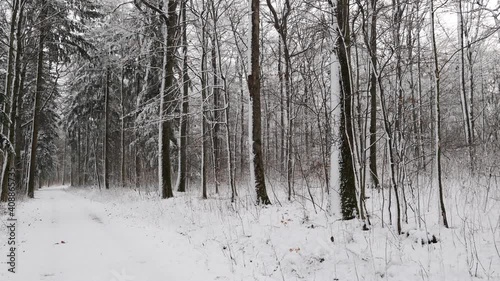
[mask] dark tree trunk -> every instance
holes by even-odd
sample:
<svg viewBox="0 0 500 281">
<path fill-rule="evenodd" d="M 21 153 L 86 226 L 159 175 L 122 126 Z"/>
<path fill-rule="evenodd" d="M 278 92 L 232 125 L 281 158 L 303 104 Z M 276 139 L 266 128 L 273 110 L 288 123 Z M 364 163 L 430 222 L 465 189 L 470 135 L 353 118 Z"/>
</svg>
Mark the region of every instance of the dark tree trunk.
<svg viewBox="0 0 500 281">
<path fill-rule="evenodd" d="M 380 184 L 377 171 L 377 113 L 377 90 L 376 92 L 377 84 L 377 53 L 377 43 L 376 39 L 377 35 L 377 30 L 376 26 L 377 18 L 377 13 L 376 0 L 371 0 L 371 9 L 372 15 L 371 20 L 370 43 L 370 53 L 372 68 L 370 79 L 370 129 L 369 127 L 370 136 L 369 167 L 371 179 L 374 187 L 378 188 Z"/>
<path fill-rule="evenodd" d="M 77 171 L 78 181 L 78 185 L 81 186 L 82 186 L 82 177 L 81 158 L 81 144 L 82 146 L 81 139 L 81 130 L 82 129 L 78 128 L 77 135 L 77 166 L 78 170 Z"/>
<path fill-rule="evenodd" d="M 38 48 L 37 69 L 36 86 L 34 95 L 33 115 L 31 139 L 30 158 L 28 181 L 28 198 L 34 198 L 35 177 L 36 169 L 36 156 L 38 139 L 39 123 L 39 119 L 38 117 L 40 109 L 39 106 L 41 96 L 43 92 L 43 73 L 44 51 L 45 32 L 45 28 L 42 23 L 40 30 Z M 45 2 L 46 1 L 42 0 L 40 4 L 42 11 L 41 9 L 40 21 L 43 22 L 45 18 L 46 11 Z"/>
<path fill-rule="evenodd" d="M 262 150 L 261 131 L 260 78 L 260 39 L 260 13 L 259 0 L 252 0 L 251 5 L 251 73 L 248 77 L 248 86 L 250 94 L 251 114 L 250 124 L 252 133 L 251 139 L 252 143 L 252 155 L 250 155 L 253 162 L 253 171 L 258 204 L 271 204 L 270 200 L 267 194 L 265 180 Z"/>
<path fill-rule="evenodd" d="M 349 62 L 349 53 L 348 47 L 350 43 L 349 12 L 349 0 L 338 0 L 337 17 L 340 35 L 337 41 L 339 60 L 341 71 L 341 85 L 342 93 L 340 96 L 341 111 L 340 116 L 340 128 L 339 132 L 341 137 L 340 144 L 340 191 L 342 215 L 345 220 L 355 218 L 358 213 L 358 208 L 356 194 L 356 184 L 351 149 L 351 145 L 353 140 L 351 108 L 352 101 L 351 96 L 351 86 Z"/>
<path fill-rule="evenodd" d="M 205 105 L 206 101 L 207 89 L 207 54 L 206 31 L 206 26 L 207 25 L 203 24 L 202 31 L 202 47 L 201 70 L 201 94 L 202 98 L 201 103 L 201 110 L 202 114 L 201 119 L 201 123 L 202 130 L 201 135 L 202 139 L 201 164 L 201 174 L 202 196 L 203 199 L 207 199 L 207 160 L 207 152 L 208 146 L 207 135 L 206 112 Z M 201 16 L 203 21 L 203 15 L 206 14 L 206 9 L 204 5 L 203 9 L 204 9 Z"/>
<path fill-rule="evenodd" d="M 125 187 L 125 107 L 124 84 L 124 67 L 123 64 L 121 69 L 120 90 L 120 94 L 121 102 L 120 100 L 121 114 L 121 122 L 120 139 L 121 143 L 120 144 L 121 148 L 120 171 L 120 185 L 121 187 Z"/>
<path fill-rule="evenodd" d="M 176 10 L 177 4 L 177 0 L 169 0 L 166 3 L 168 16 L 165 22 L 166 26 L 166 32 L 164 40 L 164 64 L 162 86 L 160 95 L 161 101 L 160 107 L 159 154 L 159 179 L 161 191 L 161 196 L 163 199 L 173 197 L 173 193 L 171 181 L 170 144 L 170 123 L 167 114 L 171 111 L 170 106 L 173 100 L 174 90 L 174 78 L 175 50 L 174 46 L 177 21 L 177 15 Z"/>
<path fill-rule="evenodd" d="M 188 138 L 187 134 L 188 124 L 189 100 L 189 87 L 188 64 L 187 30 L 186 5 L 188 0 L 182 0 L 182 47 L 183 56 L 182 77 L 182 83 L 183 87 L 182 94 L 181 113 L 180 122 L 179 151 L 179 163 L 178 172 L 177 191 L 185 193 L 187 184 L 186 181 L 187 171 L 186 154 Z"/>
<path fill-rule="evenodd" d="M 22 107 L 23 102 L 24 86 L 24 80 L 25 82 L 27 64 L 24 64 L 21 73 L 20 83 L 19 87 L 19 91 L 17 95 L 17 107 L 19 111 L 16 117 L 15 124 L 15 145 L 14 143 L 15 149 L 15 181 L 17 185 L 17 189 L 21 191 L 22 183 L 22 165 L 21 150 L 25 143 L 22 134 L 22 130 L 21 126 L 22 122 L 22 118 L 20 110 Z"/>
<path fill-rule="evenodd" d="M 219 191 L 219 184 L 220 162 L 220 140 L 219 142 L 221 116 L 220 111 L 220 97 L 218 73 L 217 63 L 216 46 L 216 31 L 215 26 L 216 22 L 215 19 L 216 17 L 214 8 L 212 6 L 212 11 L 214 19 L 214 26 L 213 35 L 211 40 L 212 45 L 211 52 L 211 65 L 213 73 L 213 83 L 212 87 L 213 103 L 213 113 L 212 140 L 213 158 L 214 170 L 214 174 L 215 192 L 218 193 Z"/>
<path fill-rule="evenodd" d="M 104 123 L 103 156 L 103 167 L 104 185 L 106 189 L 109 189 L 109 168 L 108 163 L 109 141 L 109 99 L 110 67 L 108 66 L 106 67 L 104 91 L 105 97 L 105 118 Z"/>
<path fill-rule="evenodd" d="M 7 137 L 13 146 L 15 143 L 15 121 L 17 113 L 17 96 L 21 94 L 19 93 L 21 80 L 21 57 L 23 53 L 22 46 L 21 31 L 24 6 L 15 8 L 16 6 L 21 5 L 21 1 L 15 1 L 14 4 L 15 5 L 13 13 L 17 14 L 17 10 L 19 13 L 16 23 L 16 16 L 12 14 L 12 20 L 15 22 L 11 22 L 12 27 L 17 25 L 16 38 L 16 52 L 14 66 L 15 75 L 12 90 L 8 91 L 10 87 L 6 87 L 5 98 L 9 93 L 10 97 L 10 101 L 5 104 L 5 113 L 10 115 L 11 124 L 7 128 Z M 4 159 L 4 164 L 2 172 L 2 191 L 0 197 L 0 202 L 6 202 L 8 199 L 9 180 L 16 179 L 11 176 L 15 171 L 15 158 L 14 151 L 7 151 L 6 157 Z M 13 46 L 15 42 L 11 41 L 9 45 Z M 10 40 L 14 40 L 12 36 Z M 13 32 L 12 28 L 10 32 Z"/>
</svg>

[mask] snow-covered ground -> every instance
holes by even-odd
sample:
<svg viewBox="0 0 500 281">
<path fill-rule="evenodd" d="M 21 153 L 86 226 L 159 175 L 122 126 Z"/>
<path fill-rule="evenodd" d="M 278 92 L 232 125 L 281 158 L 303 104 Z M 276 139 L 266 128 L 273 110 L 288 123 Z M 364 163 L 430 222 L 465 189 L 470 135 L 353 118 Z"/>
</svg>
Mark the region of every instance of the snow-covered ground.
<svg viewBox="0 0 500 281">
<path fill-rule="evenodd" d="M 500 280 L 500 197 L 498 191 L 474 192 L 457 184 L 447 192 L 448 211 L 452 228 L 446 229 L 439 225 L 435 196 L 421 194 L 421 215 L 427 223 L 418 228 L 410 207 L 408 222 L 403 228 L 407 234 L 397 235 L 393 226 L 382 227 L 377 204 L 369 203 L 373 226 L 367 231 L 361 231 L 362 225 L 359 221 L 341 221 L 335 216 L 326 215 L 318 205 L 316 213 L 307 197 L 296 196 L 297 200 L 290 203 L 283 200 L 265 208 L 254 206 L 251 192 L 243 190 L 239 201 L 232 205 L 225 194 L 202 201 L 197 191 L 176 195 L 174 199 L 160 200 L 153 191 L 148 194 L 127 189 L 68 188 L 64 187 L 45 188 L 37 191 L 35 200 L 27 200 L 19 204 L 17 212 L 18 267 L 15 275 L 7 272 L 6 264 L 1 263 L 0 280 L 116 281 L 211 280 L 422 280 Z M 1 232 L 0 256 L 6 260 L 7 246 L 3 239 L 7 231 L 3 228 Z M 369 190 L 370 202 L 382 202 L 382 194 L 374 190 Z M 416 195 L 412 194 L 407 201 L 415 202 Z M 427 244 L 428 239 L 438 242 Z"/>
</svg>

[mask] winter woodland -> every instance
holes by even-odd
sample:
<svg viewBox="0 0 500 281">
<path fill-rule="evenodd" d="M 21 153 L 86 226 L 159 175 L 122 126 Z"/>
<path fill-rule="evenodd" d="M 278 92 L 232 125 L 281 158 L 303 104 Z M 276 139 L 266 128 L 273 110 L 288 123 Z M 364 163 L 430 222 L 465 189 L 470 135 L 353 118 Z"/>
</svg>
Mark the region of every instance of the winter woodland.
<svg viewBox="0 0 500 281">
<path fill-rule="evenodd" d="M 222 280 L 500 280 L 500 26 L 500 2 L 489 0 L 466 1 L 456 0 L 74 0 L 0 0 L 0 147 L 1 179 L 0 214 L 0 280 L 109 281 Z"/>
</svg>

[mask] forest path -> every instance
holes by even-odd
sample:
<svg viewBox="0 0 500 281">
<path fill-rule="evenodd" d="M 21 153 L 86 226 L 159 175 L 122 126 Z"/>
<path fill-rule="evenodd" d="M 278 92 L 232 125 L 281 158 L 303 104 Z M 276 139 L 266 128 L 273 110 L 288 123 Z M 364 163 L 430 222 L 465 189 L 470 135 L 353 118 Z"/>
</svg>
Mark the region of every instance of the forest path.
<svg viewBox="0 0 500 281">
<path fill-rule="evenodd" d="M 156 235 L 160 230 L 144 223 L 129 220 L 125 217 L 118 219 L 108 217 L 109 213 L 105 204 L 97 202 L 66 192 L 62 186 L 37 190 L 34 199 L 19 205 L 17 209 L 17 274 L 6 274 L 7 280 L 40 281 L 47 280 L 56 281 L 136 281 L 185 280 L 201 280 L 199 276 L 204 276 L 204 280 L 212 279 L 210 275 L 197 265 L 195 260 L 183 257 L 179 251 L 184 247 L 193 248 L 188 242 L 180 246 L 177 233 L 162 230 L 161 235 Z"/>
</svg>

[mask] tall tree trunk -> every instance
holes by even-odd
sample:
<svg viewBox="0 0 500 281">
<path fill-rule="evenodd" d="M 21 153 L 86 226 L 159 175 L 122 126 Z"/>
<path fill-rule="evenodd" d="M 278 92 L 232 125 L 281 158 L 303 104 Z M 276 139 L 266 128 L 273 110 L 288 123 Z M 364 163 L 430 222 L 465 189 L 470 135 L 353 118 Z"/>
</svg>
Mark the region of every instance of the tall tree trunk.
<svg viewBox="0 0 500 281">
<path fill-rule="evenodd" d="M 13 70 L 10 65 L 8 67 L 10 71 L 14 71 L 14 79 L 12 89 L 8 80 L 11 79 L 12 73 L 8 73 L 7 75 L 4 98 L 9 97 L 9 101 L 5 103 L 5 114 L 10 115 L 9 118 L 11 122 L 7 128 L 6 134 L 11 145 L 15 145 L 15 120 L 17 116 L 17 98 L 21 89 L 20 84 L 22 82 L 21 67 L 21 57 L 23 53 L 22 44 L 21 31 L 23 18 L 24 4 L 20 0 L 14 1 L 11 22 L 11 33 L 9 37 L 9 53 L 14 45 L 13 29 L 14 25 L 17 29 L 15 33 L 16 52 Z M 2 192 L 0 196 L 0 202 L 7 202 L 8 198 L 9 185 L 9 181 L 14 179 L 15 184 L 20 184 L 11 175 L 15 174 L 15 151 L 5 151 L 4 155 L 6 155 L 2 172 Z M 19 10 L 19 14 L 17 17 L 16 15 Z M 12 64 L 9 60 L 8 64 Z M 11 59 L 9 54 L 9 59 Z"/>
<path fill-rule="evenodd" d="M 248 78 L 248 85 L 250 96 L 250 109 L 249 107 L 250 119 L 249 117 L 251 137 L 251 151 L 250 158 L 252 163 L 254 182 L 257 195 L 257 204 L 271 204 L 266 189 L 262 150 L 261 131 L 260 79 L 260 39 L 260 0 L 252 0 L 251 5 L 251 72 Z"/>
<path fill-rule="evenodd" d="M 140 187 L 141 181 L 140 183 L 141 173 L 141 159 L 139 156 L 139 147 L 138 142 L 140 138 L 139 128 L 138 127 L 138 123 L 136 122 L 135 124 L 136 128 L 134 129 L 135 139 L 134 149 L 135 153 L 135 188 L 140 191 Z M 135 80 L 136 102 L 136 110 L 137 112 L 135 117 L 136 121 L 139 113 L 140 103 L 141 100 L 140 97 L 141 88 L 140 81 L 141 80 L 140 73 L 140 69 L 138 64 L 135 71 Z"/>
<path fill-rule="evenodd" d="M 419 35 L 421 30 L 421 23 L 418 23 L 417 32 L 417 71 L 418 103 L 419 101 L 418 108 L 417 116 L 418 124 L 418 145 L 420 149 L 421 158 L 418 161 L 418 167 L 425 167 L 425 150 L 423 138 L 423 124 L 422 120 L 423 116 L 423 103 L 422 90 L 423 92 L 422 85 L 422 73 L 421 52 L 422 48 L 421 47 L 421 40 Z M 417 5 L 416 14 L 419 15 L 420 6 L 418 2 Z"/>
<path fill-rule="evenodd" d="M 40 118 L 38 118 L 40 109 L 39 106 L 41 96 L 44 90 L 43 87 L 43 75 L 44 53 L 45 34 L 45 30 L 44 21 L 46 17 L 46 13 L 45 0 L 40 0 L 41 10 L 39 19 L 42 24 L 41 24 L 39 32 L 37 67 L 36 86 L 34 94 L 33 116 L 31 138 L 30 159 L 28 181 L 28 198 L 34 198 L 34 194 L 36 166 L 36 157 L 38 138 L 39 124 Z"/>
<path fill-rule="evenodd" d="M 67 138 L 65 135 L 64 140 L 63 156 L 62 159 L 62 185 L 65 185 L 66 179 L 66 160 L 67 142 Z"/>
<path fill-rule="evenodd" d="M 352 120 L 352 96 L 350 72 L 348 47 L 350 44 L 349 11 L 349 0 L 339 0 L 337 10 L 337 19 L 339 31 L 337 42 L 338 54 L 341 76 L 340 114 L 339 126 L 340 140 L 340 160 L 339 164 L 340 184 L 340 192 L 342 213 L 343 219 L 347 220 L 354 218 L 359 213 L 356 195 L 356 184 L 352 156 L 350 147 L 353 141 Z"/>
<path fill-rule="evenodd" d="M 11 94 L 12 83 L 14 78 L 15 50 L 16 48 L 15 39 L 18 14 L 19 9 L 21 0 L 14 0 L 12 3 L 12 9 L 10 27 L 8 46 L 7 63 L 7 70 L 5 80 L 5 86 L 3 95 L 0 95 L 0 104 L 4 104 L 3 108 L 5 113 L 8 115 L 9 106 L 4 100 L 9 98 Z M 1 132 L 5 134 L 8 128 L 4 128 L 3 122 L 1 125 L 0 123 Z"/>
<path fill-rule="evenodd" d="M 450 227 L 448 225 L 445 206 L 444 203 L 444 198 L 442 181 L 441 160 L 441 145 L 440 130 L 441 126 L 440 103 L 440 74 L 438 62 L 438 57 L 436 44 L 435 31 L 435 21 L 434 0 L 430 0 L 431 26 L 431 35 L 433 55 L 434 71 L 435 93 L 435 103 L 434 107 L 435 111 L 435 142 L 436 164 L 437 179 L 439 194 L 439 202 L 443 224 L 446 228 Z"/>
<path fill-rule="evenodd" d="M 218 71 L 220 74 L 223 87 L 222 88 L 223 94 L 222 99 L 223 97 L 224 108 L 223 113 L 224 119 L 226 143 L 227 161 L 227 169 L 228 173 L 229 185 L 231 192 L 231 202 L 234 202 L 237 195 L 237 192 L 234 178 L 233 159 L 233 154 L 231 148 L 231 141 L 229 117 L 230 111 L 230 107 L 229 96 L 226 78 L 223 74 L 221 62 L 220 42 L 216 28 L 214 31 L 216 48 L 216 52 L 217 58 L 219 62 L 218 67 Z M 215 11 L 215 7 L 212 7 L 213 11 Z"/>
<path fill-rule="evenodd" d="M 81 186 L 82 186 L 82 178 L 81 159 L 81 145 L 82 147 L 81 138 L 81 129 L 82 128 L 78 127 L 77 134 L 77 169 L 78 185 Z"/>
<path fill-rule="evenodd" d="M 286 136 L 286 160 L 287 176 L 288 200 L 291 200 L 292 192 L 293 173 L 292 160 L 293 151 L 292 147 L 293 133 L 293 125 L 291 95 L 291 79 L 290 75 L 291 67 L 291 57 L 289 51 L 287 33 L 288 17 L 290 13 L 291 9 L 289 0 L 285 0 L 282 17 L 280 19 L 270 0 L 266 0 L 267 5 L 273 17 L 274 26 L 280 37 L 280 42 L 283 47 L 283 52 L 285 64 L 285 70 L 282 77 L 280 72 L 280 89 L 281 95 L 283 90 L 283 79 L 284 81 L 285 91 L 288 128 Z M 281 56 L 278 66 L 279 67 L 278 71 L 281 72 Z M 279 54 L 281 55 L 281 48 L 279 48 Z M 284 130 L 284 121 L 283 126 L 282 130 Z"/>
<path fill-rule="evenodd" d="M 370 49 L 370 55 L 372 71 L 370 77 L 370 126 L 369 130 L 370 134 L 369 142 L 370 140 L 369 163 L 370 177 L 374 187 L 378 188 L 380 184 L 377 169 L 377 89 L 377 79 L 376 75 L 377 69 L 377 30 L 376 26 L 377 22 L 377 5 L 376 7 L 377 0 L 371 0 L 371 16 L 370 43 L 369 41 Z"/>
<path fill-rule="evenodd" d="M 279 40 L 278 49 L 278 71 L 280 87 L 280 140 L 281 144 L 280 155 L 280 170 L 283 175 L 286 167 L 286 161 L 285 157 L 286 153 L 285 138 L 286 131 L 285 116 L 285 104 L 284 79 L 282 61 L 282 40 Z"/>
<path fill-rule="evenodd" d="M 187 134 L 189 105 L 189 86 L 190 80 L 188 74 L 188 63 L 187 30 L 187 21 L 186 10 L 187 0 L 182 0 L 182 5 L 181 9 L 182 13 L 182 51 L 183 55 L 182 76 L 182 99 L 181 106 L 180 129 L 179 143 L 178 170 L 177 191 L 185 193 L 187 185 L 186 181 L 187 173 L 187 163 L 186 155 L 188 138 Z"/>
<path fill-rule="evenodd" d="M 238 70 L 239 87 L 240 91 L 240 105 L 241 103 L 240 112 L 241 132 L 240 136 L 239 145 L 240 152 L 239 150 L 240 158 L 239 164 L 240 172 L 240 178 L 241 180 L 244 176 L 244 164 L 245 160 L 244 155 L 245 155 L 244 151 L 245 143 L 244 137 L 245 131 L 245 121 L 244 114 L 245 110 L 243 82 L 243 63 Z"/>
<path fill-rule="evenodd" d="M 174 73 L 173 69 L 175 62 L 175 42 L 177 19 L 177 14 L 176 10 L 177 4 L 177 0 L 165 0 L 164 5 L 166 7 L 168 16 L 165 22 L 166 28 L 166 34 L 164 34 L 163 74 L 160 95 L 160 114 L 159 137 L 159 181 L 161 192 L 161 196 L 163 199 L 173 197 L 173 192 L 171 182 L 170 144 L 170 122 L 167 115 L 171 110 L 172 97 L 174 94 Z"/>
<path fill-rule="evenodd" d="M 207 199 L 207 163 L 208 165 L 207 156 L 208 145 L 207 136 L 206 109 L 205 102 L 206 104 L 207 89 L 207 51 L 206 26 L 206 20 L 204 21 L 203 17 L 207 13 L 205 4 L 205 0 L 202 0 L 203 11 L 200 16 L 202 23 L 202 46 L 201 69 L 201 114 L 202 112 L 201 120 L 201 135 L 202 141 L 201 160 L 201 174 L 202 196 L 203 199 Z"/>
<path fill-rule="evenodd" d="M 25 141 L 22 135 L 22 120 L 21 111 L 23 103 L 24 87 L 24 83 L 26 75 L 27 64 L 25 62 L 22 67 L 19 89 L 16 99 L 17 99 L 17 106 L 16 106 L 19 110 L 15 122 L 15 141 L 14 145 L 15 149 L 15 181 L 17 185 L 19 191 L 23 186 L 27 187 L 22 184 L 23 179 L 22 175 L 23 167 L 23 163 L 21 155 L 21 151 L 24 145 Z"/>
<path fill-rule="evenodd" d="M 414 67 L 414 42 L 415 40 L 413 36 L 414 28 L 413 23 L 414 25 L 414 19 L 410 17 L 408 25 L 408 35 L 407 39 L 408 53 L 408 59 L 410 63 L 409 65 L 410 83 L 411 101 L 412 123 L 414 146 L 415 157 L 417 160 L 417 165 L 420 158 L 420 147 L 418 142 L 419 134 L 418 127 L 417 104 L 417 99 L 415 93 Z M 412 10 L 412 14 L 415 14 L 414 10 Z M 418 32 L 416 36 L 419 36 Z"/>
<path fill-rule="evenodd" d="M 121 68 L 120 91 L 120 96 L 121 102 L 120 100 L 121 114 L 121 122 L 120 139 L 121 143 L 120 144 L 121 148 L 120 169 L 120 185 L 121 187 L 125 187 L 125 108 L 124 85 L 124 67 L 123 64 Z"/>
<path fill-rule="evenodd" d="M 104 127 L 103 150 L 103 165 L 104 187 L 109 190 L 109 169 L 108 164 L 109 142 L 109 101 L 110 73 L 110 65 L 106 66 L 104 91 L 105 97 Z"/>
<path fill-rule="evenodd" d="M 215 188 L 215 192 L 218 193 L 219 191 L 219 184 L 220 162 L 220 143 L 219 139 L 220 131 L 220 124 L 221 120 L 220 113 L 220 100 L 219 79 L 217 56 L 216 43 L 217 31 L 216 27 L 217 23 L 217 17 L 214 5 L 214 1 L 211 0 L 211 10 L 213 21 L 213 26 L 211 42 L 211 64 L 213 75 L 212 95 L 213 97 L 213 123 L 211 132 L 212 138 L 212 151 L 214 179 Z"/>
<path fill-rule="evenodd" d="M 457 15 L 459 23 L 459 27 L 458 34 L 459 32 L 460 56 L 460 79 L 461 101 L 463 117 L 463 121 L 465 137 L 469 152 L 469 159 L 470 163 L 471 171 L 473 170 L 473 156 L 472 139 L 471 116 L 469 113 L 469 107 L 468 102 L 466 82 L 465 59 L 465 51 L 464 36 L 465 32 L 463 13 L 462 5 L 462 1 L 458 1 L 458 11 Z"/>
<path fill-rule="evenodd" d="M 85 141 L 84 168 L 84 179 L 83 181 L 84 185 L 88 185 L 89 183 L 89 175 L 90 173 L 89 168 L 90 148 L 89 140 L 90 138 L 90 132 L 89 123 L 86 124 L 85 136 L 86 140 Z"/>
<path fill-rule="evenodd" d="M 14 66 L 15 75 L 12 89 L 8 92 L 9 87 L 7 84 L 5 91 L 5 97 L 9 97 L 9 101 L 5 103 L 5 114 L 8 114 L 11 122 L 7 128 L 7 137 L 11 145 L 15 145 L 15 121 L 17 114 L 17 96 L 20 95 L 21 71 L 21 57 L 23 53 L 22 44 L 21 32 L 23 16 L 24 4 L 19 0 L 13 2 L 14 8 L 12 19 L 15 22 L 11 22 L 11 31 L 13 33 L 12 26 L 17 26 L 16 37 L 16 50 Z M 2 191 L 0 197 L 0 202 L 7 202 L 8 198 L 9 180 L 16 180 L 11 175 L 15 173 L 15 151 L 7 151 L 4 155 L 4 164 L 1 177 L 2 181 Z M 10 37 L 9 47 L 14 45 L 14 38 Z M 19 12 L 19 14 L 16 21 L 16 16 L 13 14 Z"/>
</svg>

